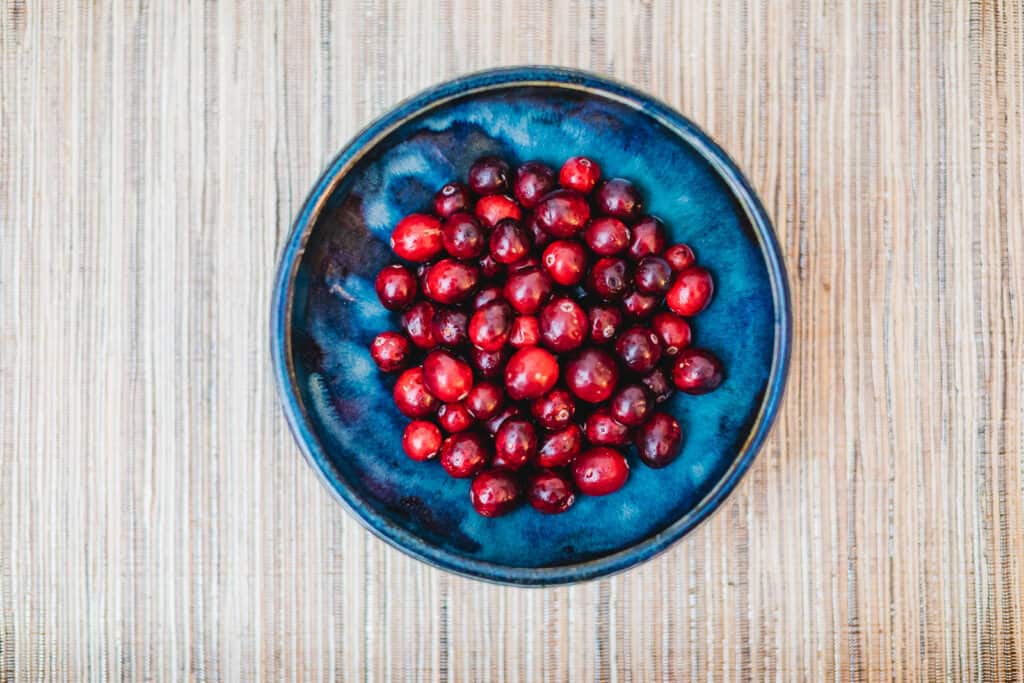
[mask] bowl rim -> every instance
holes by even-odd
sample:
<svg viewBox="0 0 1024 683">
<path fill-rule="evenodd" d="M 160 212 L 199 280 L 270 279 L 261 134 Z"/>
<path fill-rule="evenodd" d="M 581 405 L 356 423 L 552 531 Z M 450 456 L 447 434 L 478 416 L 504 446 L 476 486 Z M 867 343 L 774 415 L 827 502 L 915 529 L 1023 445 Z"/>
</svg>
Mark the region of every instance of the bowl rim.
<svg viewBox="0 0 1024 683">
<path fill-rule="evenodd" d="M 708 519 L 734 490 L 761 448 L 777 416 L 786 383 L 790 361 L 792 329 L 790 292 L 781 250 L 769 218 L 753 188 L 724 150 L 687 117 L 663 102 L 622 83 L 589 72 L 554 66 L 515 66 L 475 72 L 442 82 L 398 103 L 357 133 L 326 167 L 303 202 L 281 252 L 271 298 L 270 343 L 278 394 L 291 432 L 305 458 L 336 501 L 366 529 L 396 549 L 429 565 L 471 578 L 504 585 L 529 586 L 561 585 L 581 582 L 621 572 L 654 558 Z M 775 340 L 767 386 L 756 419 L 730 467 L 696 505 L 666 528 L 629 546 L 600 557 L 576 563 L 544 567 L 515 567 L 467 558 L 424 541 L 420 537 L 372 511 L 341 479 L 313 428 L 298 394 L 292 358 L 290 329 L 293 285 L 308 239 L 326 201 L 342 178 L 378 143 L 404 122 L 455 99 L 490 90 L 526 86 L 547 86 L 585 91 L 623 103 L 648 115 L 679 136 L 703 156 L 729 188 L 744 211 L 756 235 L 768 271 L 775 310 Z"/>
</svg>

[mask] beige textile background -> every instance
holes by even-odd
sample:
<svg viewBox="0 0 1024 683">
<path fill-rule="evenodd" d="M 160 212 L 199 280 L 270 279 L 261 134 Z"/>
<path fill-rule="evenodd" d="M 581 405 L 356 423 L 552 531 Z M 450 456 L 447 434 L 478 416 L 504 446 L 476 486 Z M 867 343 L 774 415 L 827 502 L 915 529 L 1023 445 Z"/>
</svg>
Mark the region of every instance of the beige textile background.
<svg viewBox="0 0 1024 683">
<path fill-rule="evenodd" d="M 4 0 L 0 22 L 0 679 L 303 679 L 484 681 L 804 679 L 1022 680 L 1024 669 L 1024 9 L 1021 2 L 772 1 L 614 2 L 473 1 L 75 2 Z M 664 557 L 612 579 L 554 591 L 497 588 L 431 570 L 376 541 L 336 506 L 298 454 L 277 405 L 268 358 L 268 300 L 275 261 L 292 215 L 324 164 L 357 129 L 408 94 L 462 72 L 513 63 L 557 63 L 607 73 L 658 95 L 705 126 L 745 169 L 773 217 L 791 270 L 796 342 L 788 394 L 776 429 L 748 476 L 718 515 Z"/>
</svg>

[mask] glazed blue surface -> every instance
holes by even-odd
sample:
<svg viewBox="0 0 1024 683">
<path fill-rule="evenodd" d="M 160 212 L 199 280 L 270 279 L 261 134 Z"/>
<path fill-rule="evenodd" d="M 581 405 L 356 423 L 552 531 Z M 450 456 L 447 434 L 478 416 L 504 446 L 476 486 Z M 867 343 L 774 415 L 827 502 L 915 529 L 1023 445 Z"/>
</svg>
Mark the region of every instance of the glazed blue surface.
<svg viewBox="0 0 1024 683">
<path fill-rule="evenodd" d="M 325 172 L 296 222 L 284 253 L 275 294 L 272 336 L 275 364 L 289 421 L 305 453 L 338 497 L 373 531 L 409 553 L 444 568 L 490 580 L 519 583 L 555 583 L 582 580 L 628 567 L 662 550 L 712 512 L 747 467 L 772 420 L 782 390 L 788 357 L 789 325 L 785 276 L 768 220 L 744 180 L 720 150 L 679 114 L 628 89 L 581 73 L 550 69 L 518 69 L 474 75 L 439 87 L 405 103 L 363 132 Z M 694 320 L 695 344 L 715 351 L 728 371 L 720 389 L 705 396 L 677 395 L 666 405 L 682 424 L 686 440 L 680 458 L 667 468 L 651 471 L 630 454 L 631 478 L 621 492 L 602 498 L 581 497 L 566 514 L 546 517 L 526 507 L 499 519 L 482 518 L 468 504 L 468 481 L 450 479 L 436 462 L 416 463 L 403 456 L 400 437 L 406 421 L 390 399 L 395 377 L 378 373 L 370 357 L 368 344 L 379 331 L 399 328 L 397 317 L 379 305 L 372 284 L 378 270 L 394 259 L 386 245 L 391 228 L 404 214 L 427 209 L 434 191 L 452 178 L 464 178 L 473 159 L 495 153 L 514 163 L 539 159 L 556 168 L 571 155 L 595 157 L 607 174 L 630 178 L 642 189 L 649 211 L 666 221 L 672 242 L 688 242 L 717 281 L 714 303 Z"/>
</svg>

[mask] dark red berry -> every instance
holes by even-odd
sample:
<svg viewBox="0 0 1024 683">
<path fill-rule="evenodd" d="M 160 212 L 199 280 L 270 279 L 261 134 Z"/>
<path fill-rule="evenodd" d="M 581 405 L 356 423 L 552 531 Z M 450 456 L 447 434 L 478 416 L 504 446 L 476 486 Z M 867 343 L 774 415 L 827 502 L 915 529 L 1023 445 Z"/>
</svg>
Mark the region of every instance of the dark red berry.
<svg viewBox="0 0 1024 683">
<path fill-rule="evenodd" d="M 389 310 L 396 311 L 403 310 L 414 302 L 418 287 L 415 274 L 407 268 L 401 265 L 395 264 L 384 267 L 378 274 L 375 281 L 375 287 L 377 295 L 383 306 Z"/>
<path fill-rule="evenodd" d="M 371 356 L 380 370 L 386 372 L 392 372 L 400 369 L 407 364 L 411 350 L 410 340 L 399 332 L 387 331 L 376 336 L 370 347 Z"/>
<path fill-rule="evenodd" d="M 504 391 L 498 385 L 488 381 L 482 381 L 475 384 L 463 402 L 468 412 L 478 420 L 485 421 L 495 416 L 503 406 L 504 400 Z"/>
<path fill-rule="evenodd" d="M 532 253 L 528 253 L 525 257 L 514 263 L 508 265 L 508 270 L 511 274 L 534 270 L 540 270 L 540 261 L 536 255 Z"/>
<path fill-rule="evenodd" d="M 486 467 L 492 455 L 484 437 L 475 432 L 469 431 L 451 435 L 442 442 L 439 458 L 442 466 L 449 475 L 455 478 L 465 478 L 472 477 Z"/>
<path fill-rule="evenodd" d="M 597 348 L 589 348 L 580 352 L 567 364 L 565 382 L 571 392 L 581 400 L 591 403 L 599 403 L 608 399 L 617 387 L 619 376 L 618 366 L 613 356 L 603 349 Z"/>
<path fill-rule="evenodd" d="M 585 198 L 579 193 L 572 190 L 557 190 L 544 197 L 536 207 L 535 214 L 535 219 L 542 228 L 555 238 L 565 238 L 570 237 L 582 230 L 590 218 L 590 208 Z"/>
<path fill-rule="evenodd" d="M 545 468 L 562 467 L 570 464 L 581 452 L 583 440 L 583 433 L 577 425 L 571 424 L 564 429 L 549 434 L 544 438 L 538 451 L 537 460 L 538 465 Z"/>
<path fill-rule="evenodd" d="M 458 182 L 450 182 L 443 186 L 435 195 L 433 199 L 434 212 L 443 218 L 449 217 L 457 213 L 469 210 L 472 200 L 469 188 Z"/>
<path fill-rule="evenodd" d="M 496 285 L 492 285 L 478 289 L 473 301 L 473 308 L 478 309 L 490 302 L 503 299 L 502 287 Z"/>
<path fill-rule="evenodd" d="M 641 379 L 642 384 L 650 391 L 654 398 L 656 404 L 661 403 L 670 398 L 674 390 L 672 382 L 661 369 L 655 369 Z"/>
<path fill-rule="evenodd" d="M 651 321 L 651 326 L 661 341 L 665 355 L 674 356 L 691 343 L 691 328 L 685 319 L 673 313 L 664 311 L 656 314 Z"/>
<path fill-rule="evenodd" d="M 655 405 L 654 397 L 650 393 L 642 384 L 631 384 L 620 389 L 612 396 L 609 406 L 610 415 L 617 421 L 628 427 L 633 427 L 644 423 L 651 415 Z"/>
<path fill-rule="evenodd" d="M 591 251 L 601 256 L 615 256 L 626 250 L 630 243 L 631 235 L 628 227 L 620 220 L 610 217 L 602 217 L 594 220 L 588 225 L 584 234 L 584 239 Z"/>
<path fill-rule="evenodd" d="M 563 286 L 570 286 L 578 284 L 584 277 L 587 265 L 587 256 L 584 247 L 578 242 L 566 240 L 558 240 L 548 245 L 543 254 L 542 262 L 545 269 L 556 283 Z"/>
<path fill-rule="evenodd" d="M 502 159 L 492 156 L 477 159 L 469 169 L 468 176 L 469 184 L 478 195 L 488 195 L 507 192 L 510 188 L 510 181 L 511 175 L 509 165 Z"/>
<path fill-rule="evenodd" d="M 479 271 L 476 266 L 449 258 L 444 258 L 431 265 L 427 271 L 425 293 L 429 297 L 435 301 L 445 304 L 454 304 L 464 300 L 473 293 L 479 281 Z"/>
<path fill-rule="evenodd" d="M 626 292 L 630 279 L 627 263 L 622 258 L 602 258 L 595 263 L 591 270 L 588 280 L 588 289 L 602 299 L 607 300 L 619 299 Z"/>
<path fill-rule="evenodd" d="M 444 248 L 451 256 L 460 259 L 469 259 L 478 257 L 484 252 L 487 242 L 485 233 L 479 222 L 473 215 L 463 212 L 453 214 L 446 219 L 442 227 L 442 240 Z"/>
<path fill-rule="evenodd" d="M 504 408 L 497 414 L 484 422 L 485 429 L 493 436 L 496 435 L 502 424 L 507 420 L 517 418 L 523 413 L 519 408 L 513 405 L 509 405 Z"/>
<path fill-rule="evenodd" d="M 541 311 L 539 318 L 540 333 L 543 344 L 548 348 L 556 352 L 564 352 L 572 350 L 581 346 L 586 338 L 588 330 L 588 322 L 587 315 L 577 303 L 566 297 L 551 300 Z"/>
<path fill-rule="evenodd" d="M 599 165 L 594 161 L 586 157 L 573 157 L 566 161 L 559 172 L 559 183 L 562 187 L 575 190 L 586 195 L 592 191 L 600 177 L 601 170 Z"/>
<path fill-rule="evenodd" d="M 669 247 L 664 252 L 663 256 L 670 265 L 674 272 L 679 272 L 695 264 L 695 256 L 691 248 L 685 244 L 676 244 Z"/>
<path fill-rule="evenodd" d="M 643 294 L 635 290 L 629 292 L 622 297 L 622 307 L 628 319 L 633 320 L 643 320 L 650 316 L 655 310 L 661 299 L 655 295 Z"/>
<path fill-rule="evenodd" d="M 420 301 L 408 309 L 402 316 L 402 324 L 412 342 L 418 347 L 424 349 L 430 349 L 436 346 L 437 342 L 433 334 L 433 318 L 435 314 L 435 307 L 427 301 Z"/>
<path fill-rule="evenodd" d="M 432 322 L 432 335 L 438 344 L 451 347 L 462 345 L 468 341 L 468 315 L 461 310 L 448 308 L 439 308 L 435 310 Z"/>
<path fill-rule="evenodd" d="M 648 422 L 637 429 L 635 437 L 635 442 L 640 459 L 648 466 L 656 469 L 664 467 L 676 459 L 681 452 L 682 432 L 679 423 L 671 416 L 663 412 L 656 412 Z"/>
<path fill-rule="evenodd" d="M 542 249 L 552 240 L 551 235 L 546 232 L 537 222 L 534 214 L 528 214 L 523 222 L 530 234 L 535 249 Z"/>
<path fill-rule="evenodd" d="M 473 384 L 473 372 L 469 364 L 442 350 L 436 350 L 429 353 L 423 363 L 423 376 L 425 385 L 432 395 L 444 403 L 450 403 L 460 401 L 466 397 Z"/>
<path fill-rule="evenodd" d="M 438 426 L 431 422 L 422 420 L 416 420 L 409 423 L 404 430 L 402 441 L 403 449 L 409 458 L 416 461 L 425 461 L 433 458 L 437 455 L 442 443 L 442 435 Z"/>
<path fill-rule="evenodd" d="M 390 242 L 391 247 L 398 256 L 411 262 L 426 262 L 440 253 L 443 247 L 440 221 L 436 217 L 425 214 L 411 214 L 401 220 L 396 226 L 391 235 Z"/>
<path fill-rule="evenodd" d="M 565 511 L 572 506 L 575 500 L 575 494 L 572 481 L 565 476 L 557 472 L 549 470 L 545 470 L 536 474 L 530 481 L 527 488 L 527 497 L 531 505 L 540 512 L 547 514 L 557 514 Z"/>
<path fill-rule="evenodd" d="M 683 349 L 677 356 L 672 371 L 673 381 L 676 387 L 685 393 L 697 395 L 707 393 L 717 388 L 723 380 L 723 372 L 721 363 L 713 354 L 704 349 Z"/>
<path fill-rule="evenodd" d="M 437 417 L 438 423 L 447 433 L 456 433 L 465 431 L 473 425 L 474 419 L 465 406 L 461 403 L 445 403 L 438 408 Z"/>
<path fill-rule="evenodd" d="M 518 418 L 509 418 L 502 423 L 495 435 L 494 446 L 495 450 L 493 462 L 495 467 L 504 467 L 516 471 L 537 455 L 538 441 L 536 431 L 532 423 L 526 420 Z"/>
<path fill-rule="evenodd" d="M 512 347 L 519 348 L 538 345 L 541 339 L 539 323 L 537 318 L 533 316 L 520 316 L 515 318 L 509 338 L 509 343 Z"/>
<path fill-rule="evenodd" d="M 394 401 L 400 412 L 412 419 L 418 419 L 433 415 L 436 411 L 439 404 L 437 398 L 429 392 L 424 382 L 424 373 L 422 368 L 414 367 L 404 371 L 399 377 L 394 388 L 393 395 Z"/>
<path fill-rule="evenodd" d="M 490 254 L 495 261 L 504 264 L 511 264 L 521 260 L 526 257 L 531 247 L 531 241 L 528 232 L 521 226 L 517 220 L 509 219 L 503 219 L 495 227 L 490 237 Z"/>
<path fill-rule="evenodd" d="M 595 343 L 602 344 L 612 341 L 618 334 L 623 322 L 623 313 L 616 305 L 608 303 L 598 303 L 590 306 L 587 311 L 589 322 L 589 336 Z"/>
<path fill-rule="evenodd" d="M 487 378 L 492 378 L 499 377 L 503 370 L 509 355 L 508 346 L 494 351 L 486 351 L 473 346 L 470 351 L 471 359 L 480 376 Z"/>
<path fill-rule="evenodd" d="M 500 349 L 507 343 L 511 330 L 514 315 L 511 306 L 503 300 L 497 300 L 486 304 L 475 311 L 470 320 L 469 329 L 469 340 L 477 347 L 486 351 L 496 351 Z"/>
<path fill-rule="evenodd" d="M 531 315 L 537 312 L 550 295 L 553 286 L 551 278 L 545 271 L 538 269 L 530 269 L 510 274 L 504 288 L 504 297 L 515 310 L 524 315 Z"/>
<path fill-rule="evenodd" d="M 661 220 L 653 216 L 645 216 L 634 224 L 631 231 L 632 236 L 629 248 L 629 255 L 633 260 L 638 260 L 647 255 L 660 255 L 665 249 L 667 241 L 667 235 L 665 227 Z"/>
<path fill-rule="evenodd" d="M 514 186 L 514 195 L 521 205 L 526 208 L 533 208 L 543 196 L 549 193 L 555 186 L 555 178 L 553 170 L 549 167 L 539 162 L 528 162 L 516 169 L 516 178 Z"/>
<path fill-rule="evenodd" d="M 608 447 L 596 447 L 578 457 L 573 467 L 573 473 L 576 486 L 584 494 L 594 496 L 607 495 L 620 489 L 627 481 L 629 474 L 629 465 L 625 458 L 620 452 Z"/>
<path fill-rule="evenodd" d="M 516 476 L 500 468 L 479 473 L 474 479 L 470 488 L 470 500 L 475 510 L 484 517 L 498 517 L 512 511 L 518 504 L 520 497 L 519 485 Z"/>
<path fill-rule="evenodd" d="M 517 351 L 507 363 L 505 371 L 505 383 L 508 394 L 514 400 L 532 399 L 543 395 L 552 389 L 559 377 L 559 367 L 556 358 L 548 351 L 539 347 L 526 347 Z"/>
<path fill-rule="evenodd" d="M 634 184 L 627 180 L 620 178 L 612 178 L 600 184 L 597 190 L 596 199 L 596 204 L 600 212 L 604 214 L 626 220 L 630 220 L 636 217 L 642 209 L 642 201 L 639 191 Z"/>
<path fill-rule="evenodd" d="M 680 315 L 687 316 L 693 316 L 704 310 L 709 304 L 713 294 L 714 286 L 710 273 L 701 267 L 693 266 L 677 274 L 675 281 L 671 288 L 666 296 L 666 304 L 674 311 Z"/>
<path fill-rule="evenodd" d="M 505 270 L 505 266 L 494 260 L 490 253 L 486 253 L 479 259 L 480 273 L 483 278 L 494 279 L 500 276 Z"/>
<path fill-rule="evenodd" d="M 629 427 L 615 420 L 607 407 L 600 407 L 587 417 L 584 428 L 587 439 L 594 446 L 619 446 L 629 444 Z"/>
<path fill-rule="evenodd" d="M 645 374 L 654 369 L 663 354 L 660 338 L 648 328 L 635 326 L 624 331 L 616 341 L 615 348 L 624 365 L 631 370 L 638 373 Z"/>
<path fill-rule="evenodd" d="M 637 290 L 645 294 L 662 294 L 667 291 L 672 283 L 672 270 L 669 264 L 664 258 L 652 255 L 642 257 L 635 268 L 634 281 Z"/>
<path fill-rule="evenodd" d="M 569 392 L 563 389 L 555 389 L 545 395 L 534 399 L 531 405 L 531 414 L 545 430 L 561 430 L 570 425 L 575 413 L 575 404 Z"/>
<path fill-rule="evenodd" d="M 475 214 L 487 228 L 493 228 L 501 221 L 507 219 L 518 221 L 522 219 L 522 213 L 518 204 L 510 197 L 503 195 L 490 195 L 479 199 L 475 207 Z"/>
</svg>

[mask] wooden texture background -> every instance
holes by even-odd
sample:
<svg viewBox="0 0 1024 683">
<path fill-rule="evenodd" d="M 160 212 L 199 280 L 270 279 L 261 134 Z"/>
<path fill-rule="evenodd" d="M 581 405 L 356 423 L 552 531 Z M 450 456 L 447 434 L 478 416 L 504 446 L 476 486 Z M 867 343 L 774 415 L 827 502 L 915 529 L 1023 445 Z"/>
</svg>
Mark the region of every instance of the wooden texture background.
<svg viewBox="0 0 1024 683">
<path fill-rule="evenodd" d="M 490 680 L 1022 680 L 1024 672 L 1024 11 L 1021 2 L 754 1 L 637 2 L 413 0 L 134 3 L 4 0 L 0 22 L 0 679 L 197 679 Z M 610 580 L 554 590 L 507 589 L 452 577 L 416 563 L 371 537 L 335 505 L 299 455 L 278 408 L 268 357 L 268 302 L 275 261 L 292 216 L 324 164 L 356 130 L 409 93 L 466 71 L 515 63 L 563 64 L 609 74 L 654 93 L 702 124 L 744 168 L 773 216 L 788 261 L 795 309 L 795 349 L 788 393 L 776 429 L 752 470 L 719 514 L 662 558 Z"/>
</svg>

